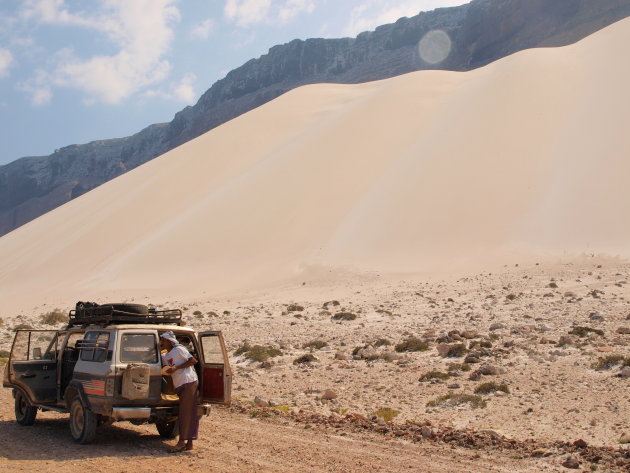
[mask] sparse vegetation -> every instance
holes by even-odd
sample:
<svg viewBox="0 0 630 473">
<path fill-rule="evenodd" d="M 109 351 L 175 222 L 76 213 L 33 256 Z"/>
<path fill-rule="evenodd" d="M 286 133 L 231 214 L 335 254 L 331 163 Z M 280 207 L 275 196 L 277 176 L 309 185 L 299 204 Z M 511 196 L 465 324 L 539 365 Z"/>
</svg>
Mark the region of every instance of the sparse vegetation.
<svg viewBox="0 0 630 473">
<path fill-rule="evenodd" d="M 493 382 L 486 382 L 488 383 L 483 383 L 476 387 L 474 391 L 475 394 L 490 394 L 499 391 L 501 391 L 507 394 L 510 392 L 507 384 L 500 384 Z"/>
<path fill-rule="evenodd" d="M 296 304 L 289 304 L 287 308 L 287 312 L 300 312 L 304 310 L 304 307 L 300 305 Z"/>
<path fill-rule="evenodd" d="M 449 374 L 439 371 L 430 371 L 428 372 L 423 374 L 419 379 L 419 381 L 442 380 L 447 379 L 451 376 Z"/>
<path fill-rule="evenodd" d="M 8 362 L 8 358 L 3 357 L 1 358 L 0 359 L 0 365 L 6 364 Z"/>
<path fill-rule="evenodd" d="M 487 406 L 487 402 L 477 395 L 449 393 L 451 394 L 444 395 L 426 403 L 428 408 L 443 407 L 447 408 L 460 406 L 462 405 L 469 404 L 471 408 L 475 409 L 478 408 L 484 408 Z"/>
<path fill-rule="evenodd" d="M 594 333 L 600 336 L 604 336 L 604 332 L 601 330 L 583 326 L 575 326 L 570 332 L 569 330 L 569 334 L 578 336 L 582 338 L 587 336 L 591 333 Z"/>
<path fill-rule="evenodd" d="M 417 352 L 428 351 L 429 347 L 428 343 L 424 342 L 416 337 L 410 337 L 395 346 L 395 351 L 400 353 L 405 352 Z"/>
<path fill-rule="evenodd" d="M 270 358 L 283 355 L 282 351 L 274 347 L 270 346 L 265 346 L 257 345 L 251 346 L 247 342 L 242 345 L 238 347 L 234 354 L 236 356 L 245 355 L 245 358 L 254 361 L 262 362 L 266 361 Z"/>
<path fill-rule="evenodd" d="M 449 363 L 447 366 L 447 371 L 452 372 L 457 371 L 461 371 L 466 372 L 471 370 L 471 365 L 466 363 Z"/>
<path fill-rule="evenodd" d="M 392 344 L 390 341 L 384 338 L 378 338 L 374 343 L 374 347 L 389 346 Z"/>
<path fill-rule="evenodd" d="M 598 370 L 607 370 L 611 369 L 616 366 L 620 365 L 625 366 L 630 366 L 630 358 L 627 358 L 622 355 L 614 354 L 603 357 L 600 357 L 597 361 L 592 364 L 592 368 Z"/>
<path fill-rule="evenodd" d="M 67 314 L 59 309 L 57 308 L 51 311 L 40 315 L 40 322 L 49 325 L 57 325 L 61 323 L 67 322 L 68 318 Z"/>
<path fill-rule="evenodd" d="M 315 349 L 320 349 L 324 347 L 328 346 L 328 342 L 327 342 L 323 340 L 314 340 L 303 344 L 303 348 L 306 349 L 310 348 Z"/>
<path fill-rule="evenodd" d="M 311 354 L 306 354 L 296 358 L 293 362 L 294 365 L 303 364 L 314 362 L 319 360 L 313 355 Z"/>
<path fill-rule="evenodd" d="M 13 329 L 14 331 L 21 330 L 30 330 L 34 328 L 31 325 L 27 324 L 17 324 Z"/>
<path fill-rule="evenodd" d="M 357 315 L 353 313 L 349 312 L 340 312 L 335 314 L 332 318 L 333 320 L 344 321 L 351 321 L 356 319 Z"/>
<path fill-rule="evenodd" d="M 0 358 L 8 358 L 10 356 L 10 352 L 7 350 L 0 350 Z"/>
<path fill-rule="evenodd" d="M 378 409 L 374 414 L 378 417 L 381 418 L 387 422 L 392 422 L 393 418 L 399 415 L 400 411 L 386 407 Z"/>
<path fill-rule="evenodd" d="M 198 316 L 203 316 L 202 312 L 198 310 L 195 310 L 193 313 L 193 315 Z"/>
<path fill-rule="evenodd" d="M 263 362 L 268 360 L 270 358 L 283 355 L 282 351 L 272 346 L 268 346 L 254 345 L 245 353 L 245 357 L 253 361 Z"/>
<path fill-rule="evenodd" d="M 446 355 L 447 358 L 456 358 L 461 357 L 468 353 L 469 350 L 467 349 L 465 343 L 460 343 L 462 344 L 455 344 L 450 347 Z"/>
</svg>

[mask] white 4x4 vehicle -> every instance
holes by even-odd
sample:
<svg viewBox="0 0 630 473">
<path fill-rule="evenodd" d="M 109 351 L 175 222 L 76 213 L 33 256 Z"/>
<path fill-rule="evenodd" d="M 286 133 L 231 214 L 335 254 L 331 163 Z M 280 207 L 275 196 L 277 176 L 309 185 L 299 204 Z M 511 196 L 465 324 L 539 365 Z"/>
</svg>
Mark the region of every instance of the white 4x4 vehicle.
<svg viewBox="0 0 630 473">
<path fill-rule="evenodd" d="M 180 342 L 199 362 L 195 366 L 199 379 L 199 415 L 208 414 L 211 403 L 230 404 L 232 375 L 223 336 L 219 331 L 196 332 L 191 328 L 181 326 L 182 313 L 178 310 L 157 311 L 139 304 L 108 304 L 78 303 L 76 310 L 70 311 L 68 326 L 60 330 L 17 330 L 3 380 L 3 386 L 14 390 L 16 421 L 23 425 L 33 425 L 38 409 L 70 413 L 70 433 L 76 442 L 83 444 L 93 441 L 98 426 L 116 421 L 130 421 L 136 423 L 154 423 L 160 435 L 167 438 L 174 437 L 180 401 L 175 394 L 170 376 L 162 374 L 162 365 L 159 346 L 159 336 L 166 331 L 172 331 Z"/>
</svg>

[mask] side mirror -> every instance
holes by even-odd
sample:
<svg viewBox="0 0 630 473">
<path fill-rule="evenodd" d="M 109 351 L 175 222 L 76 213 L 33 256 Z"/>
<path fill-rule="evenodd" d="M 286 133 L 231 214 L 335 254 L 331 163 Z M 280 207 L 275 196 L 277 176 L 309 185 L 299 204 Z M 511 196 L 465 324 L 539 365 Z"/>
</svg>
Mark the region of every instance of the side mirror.
<svg viewBox="0 0 630 473">
<path fill-rule="evenodd" d="M 42 355 L 42 352 L 40 347 L 34 347 L 32 350 L 32 359 L 37 360 L 41 359 Z"/>
</svg>

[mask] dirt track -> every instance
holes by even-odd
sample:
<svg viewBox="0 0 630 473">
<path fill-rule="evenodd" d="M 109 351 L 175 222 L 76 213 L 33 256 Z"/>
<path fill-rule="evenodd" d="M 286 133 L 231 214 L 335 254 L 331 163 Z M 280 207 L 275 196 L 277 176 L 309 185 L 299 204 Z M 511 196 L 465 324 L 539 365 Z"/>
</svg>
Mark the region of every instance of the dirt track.
<svg viewBox="0 0 630 473">
<path fill-rule="evenodd" d="M 429 442 L 418 444 L 387 439 L 382 435 L 370 434 L 360 437 L 354 433 L 336 432 L 308 428 L 284 418 L 260 420 L 224 409 L 216 409 L 202 422 L 199 441 L 194 452 L 173 455 L 165 452 L 167 444 L 156 433 L 152 425 L 135 426 L 129 423 L 120 423 L 100 429 L 94 444 L 86 446 L 75 445 L 71 440 L 66 416 L 55 413 L 38 413 L 38 419 L 33 427 L 23 427 L 14 422 L 13 401 L 9 389 L 1 389 L 0 394 L 0 471 L 126 472 L 181 471 L 242 472 L 375 472 L 392 471 L 471 472 L 519 472 L 566 471 L 555 459 L 519 459 Z"/>
</svg>

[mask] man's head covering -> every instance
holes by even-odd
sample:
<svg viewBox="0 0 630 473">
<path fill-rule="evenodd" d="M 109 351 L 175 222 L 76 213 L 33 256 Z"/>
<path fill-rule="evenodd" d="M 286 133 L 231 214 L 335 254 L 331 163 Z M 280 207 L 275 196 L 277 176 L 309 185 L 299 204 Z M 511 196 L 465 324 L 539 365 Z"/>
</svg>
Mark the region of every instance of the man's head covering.
<svg viewBox="0 0 630 473">
<path fill-rule="evenodd" d="M 174 346 L 178 344 L 179 344 L 173 332 L 172 331 L 168 331 L 161 334 L 160 337 L 165 339 L 171 342 L 173 345 Z"/>
</svg>

